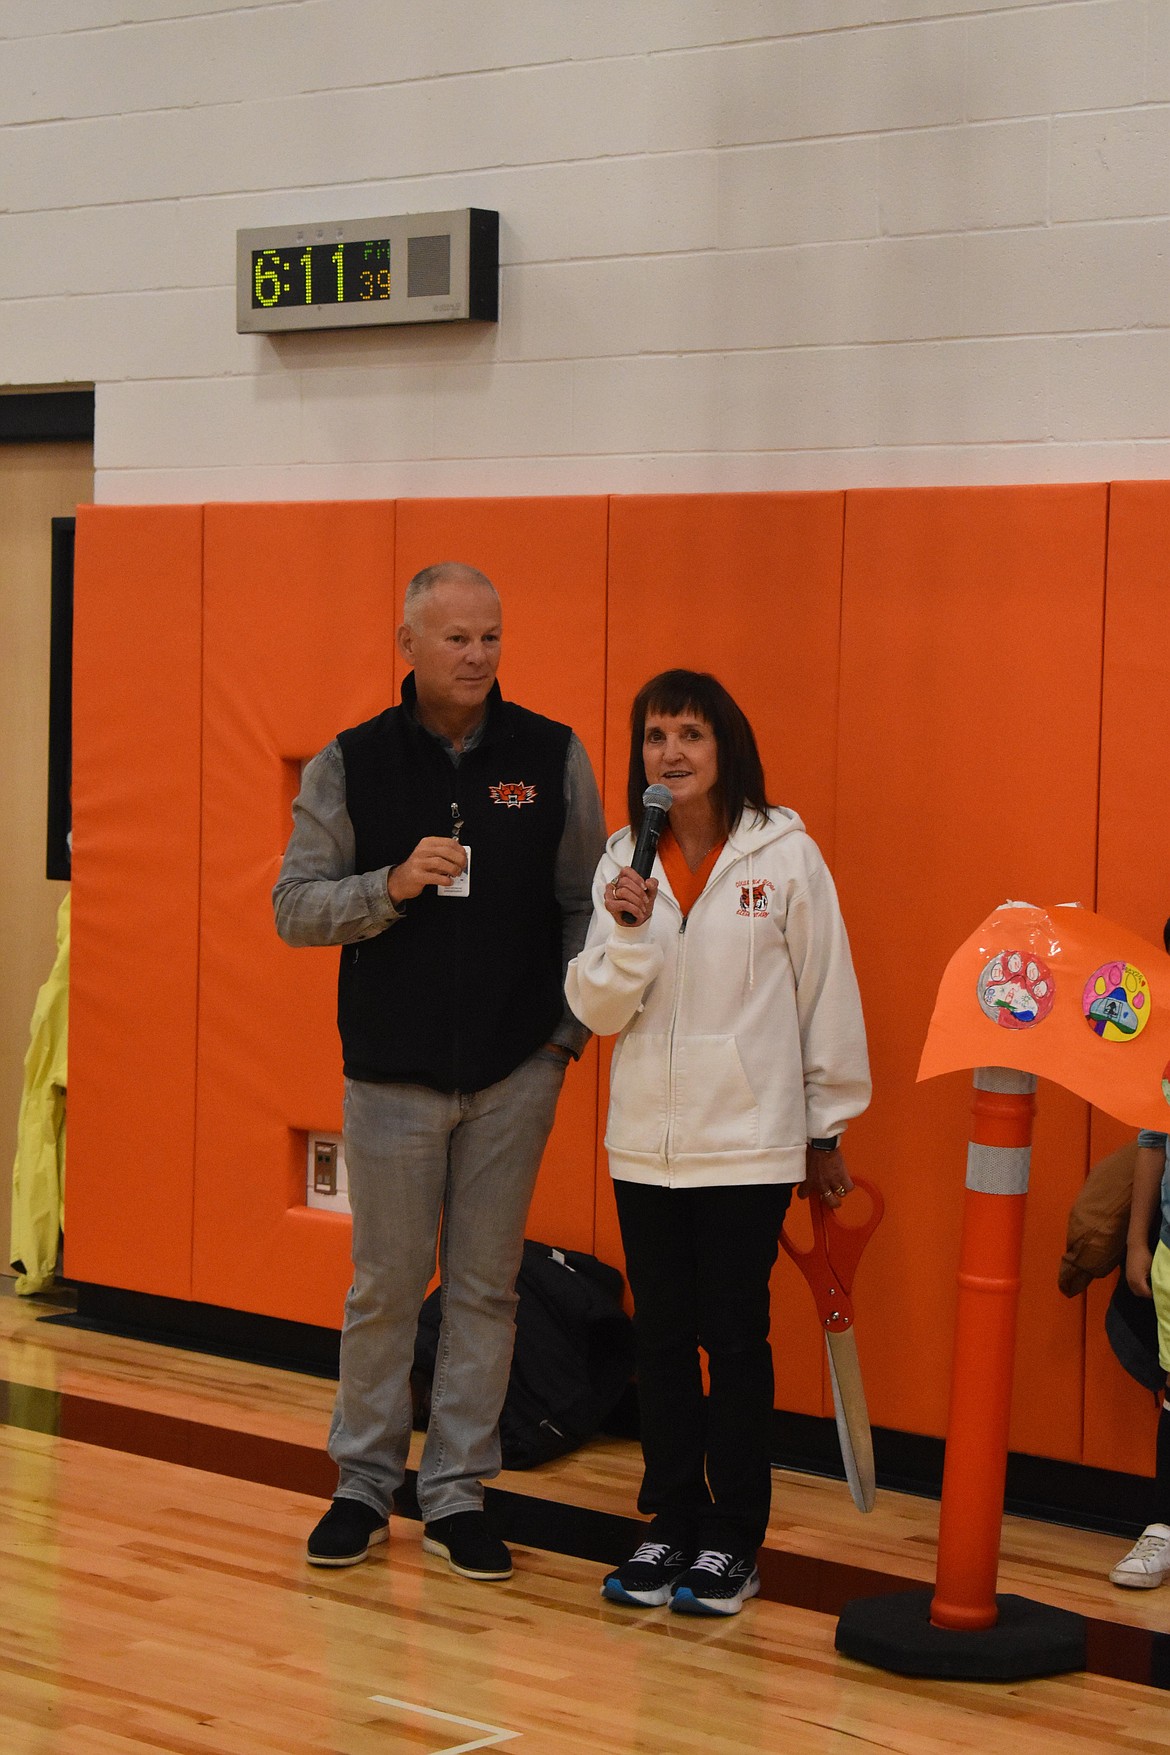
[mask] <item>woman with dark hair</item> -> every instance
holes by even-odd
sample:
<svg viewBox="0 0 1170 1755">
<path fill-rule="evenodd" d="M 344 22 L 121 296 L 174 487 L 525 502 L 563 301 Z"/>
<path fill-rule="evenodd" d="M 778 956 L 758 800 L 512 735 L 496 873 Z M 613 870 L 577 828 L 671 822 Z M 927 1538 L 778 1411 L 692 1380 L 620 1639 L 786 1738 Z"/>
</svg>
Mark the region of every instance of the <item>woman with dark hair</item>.
<svg viewBox="0 0 1170 1755">
<path fill-rule="evenodd" d="M 839 1133 L 869 1103 L 870 1083 L 859 995 L 832 879 L 796 813 L 767 802 L 762 764 L 750 723 L 720 682 L 704 673 L 673 669 L 651 679 L 636 696 L 631 716 L 628 826 L 611 837 L 594 878 L 594 917 L 584 950 L 569 966 L 566 992 L 575 1015 L 599 1034 L 617 1034 L 606 1139 L 635 1311 L 644 1473 L 638 1508 L 653 1520 L 633 1556 L 605 1579 L 601 1594 L 617 1602 L 705 1615 L 732 1615 L 760 1588 L 755 1560 L 767 1528 L 771 1489 L 769 1438 L 773 1404 L 769 1279 L 793 1186 L 835 1208 L 852 1186 L 839 1149 Z M 644 880 L 630 866 L 647 783 L 667 786 L 673 801 L 652 876 Z M 707 1355 L 710 1389 L 704 1401 L 699 1349 Z"/>
</svg>

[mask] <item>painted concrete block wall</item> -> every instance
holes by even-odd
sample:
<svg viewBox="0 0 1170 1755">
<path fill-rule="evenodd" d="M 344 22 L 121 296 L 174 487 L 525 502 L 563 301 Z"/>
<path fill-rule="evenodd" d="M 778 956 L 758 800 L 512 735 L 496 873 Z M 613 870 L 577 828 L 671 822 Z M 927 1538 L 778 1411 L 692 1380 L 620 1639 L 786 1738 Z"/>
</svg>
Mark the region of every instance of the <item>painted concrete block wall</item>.
<svg viewBox="0 0 1170 1755">
<path fill-rule="evenodd" d="M 0 379 L 13 384 L 97 384 L 97 497 L 109 501 L 757 489 L 1170 475 L 1170 0 L 475 0 L 8 0 L 0 10 Z M 237 337 L 232 279 L 237 227 L 471 205 L 499 208 L 503 267 L 499 326 Z"/>
</svg>

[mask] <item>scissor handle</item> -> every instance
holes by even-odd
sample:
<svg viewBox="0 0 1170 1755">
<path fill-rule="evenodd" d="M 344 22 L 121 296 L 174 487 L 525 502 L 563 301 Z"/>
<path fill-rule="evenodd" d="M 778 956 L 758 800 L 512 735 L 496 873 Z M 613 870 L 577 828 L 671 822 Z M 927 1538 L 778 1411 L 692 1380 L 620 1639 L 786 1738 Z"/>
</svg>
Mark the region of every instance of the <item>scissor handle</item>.
<svg viewBox="0 0 1170 1755">
<path fill-rule="evenodd" d="M 866 1179 L 856 1178 L 853 1183 L 870 1197 L 871 1209 L 865 1221 L 859 1225 L 844 1224 L 835 1209 L 826 1208 L 818 1196 L 809 1194 L 814 1243 L 810 1249 L 798 1249 L 785 1229 L 781 1231 L 780 1243 L 809 1283 L 823 1327 L 837 1333 L 852 1326 L 853 1310 L 850 1294 L 857 1265 L 866 1245 L 884 1215 L 884 1201 L 879 1189 Z"/>
</svg>

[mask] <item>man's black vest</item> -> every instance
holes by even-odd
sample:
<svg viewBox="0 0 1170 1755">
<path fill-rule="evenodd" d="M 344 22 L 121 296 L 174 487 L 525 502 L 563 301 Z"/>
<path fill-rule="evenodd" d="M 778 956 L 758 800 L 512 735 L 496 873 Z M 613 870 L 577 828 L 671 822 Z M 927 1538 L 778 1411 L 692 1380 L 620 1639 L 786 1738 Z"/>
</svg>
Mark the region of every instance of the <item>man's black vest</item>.
<svg viewBox="0 0 1170 1755">
<path fill-rule="evenodd" d="M 337 1016 L 347 1076 L 358 1080 L 420 1083 L 444 1091 L 474 1092 L 505 1078 L 548 1038 L 563 1015 L 561 913 L 554 892 L 554 867 L 564 825 L 564 775 L 571 729 L 504 701 L 493 686 L 483 740 L 456 763 L 414 719 L 413 676 L 407 676 L 401 706 L 340 734 L 348 809 L 355 835 L 357 873 L 401 864 L 423 837 L 451 835 L 454 804 L 463 825 L 459 839 L 472 850 L 470 895 L 444 898 L 433 884 L 403 904 L 403 917 L 376 937 L 341 948 Z"/>
</svg>

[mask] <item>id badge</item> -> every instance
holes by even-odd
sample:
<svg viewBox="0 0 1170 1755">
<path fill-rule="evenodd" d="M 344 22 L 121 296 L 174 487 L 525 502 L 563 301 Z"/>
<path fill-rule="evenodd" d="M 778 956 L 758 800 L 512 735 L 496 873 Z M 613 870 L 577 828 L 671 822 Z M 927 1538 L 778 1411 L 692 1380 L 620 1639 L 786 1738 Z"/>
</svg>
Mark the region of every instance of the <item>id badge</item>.
<svg viewBox="0 0 1170 1755">
<path fill-rule="evenodd" d="M 464 850 L 466 857 L 466 863 L 462 872 L 456 876 L 450 885 L 445 887 L 441 885 L 437 886 L 438 893 L 441 898 L 455 898 L 468 896 L 470 892 L 470 885 L 471 849 L 464 844 Z"/>
</svg>

